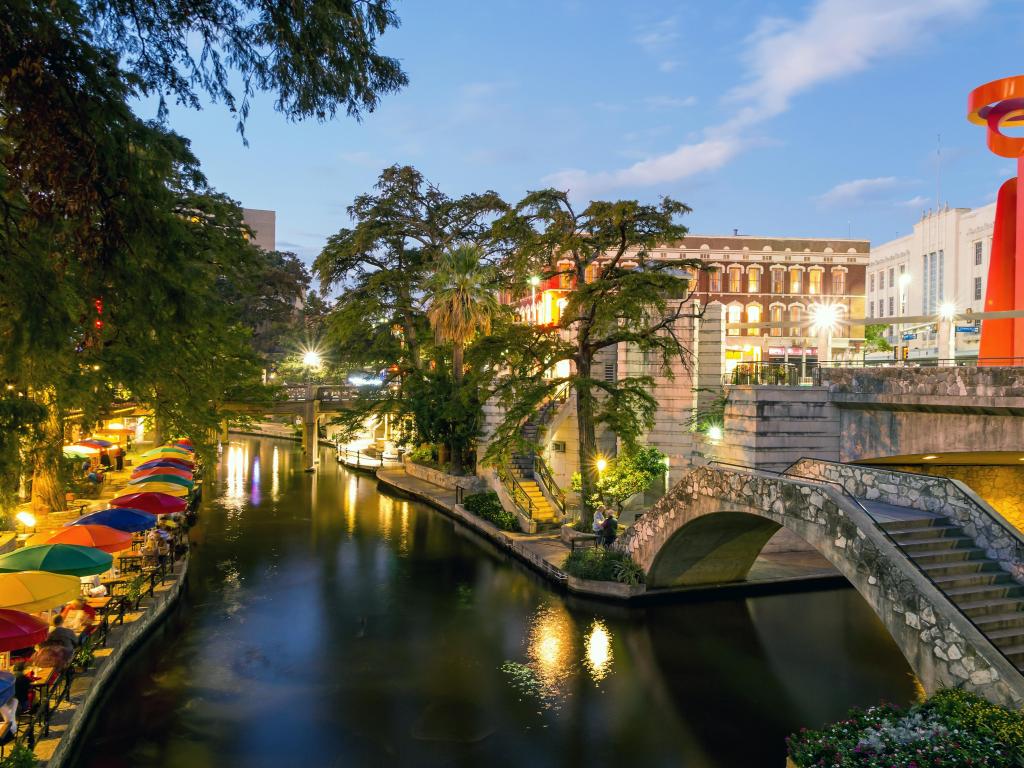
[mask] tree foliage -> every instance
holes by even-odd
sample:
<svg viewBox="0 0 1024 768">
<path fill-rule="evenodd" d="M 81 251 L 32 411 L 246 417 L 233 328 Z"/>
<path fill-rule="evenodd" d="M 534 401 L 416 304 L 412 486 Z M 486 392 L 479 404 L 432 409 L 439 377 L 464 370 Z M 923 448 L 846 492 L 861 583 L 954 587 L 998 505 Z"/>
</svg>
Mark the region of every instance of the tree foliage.
<svg viewBox="0 0 1024 768">
<path fill-rule="evenodd" d="M 624 506 L 630 498 L 647 490 L 656 479 L 663 476 L 666 471 L 665 454 L 651 446 L 636 446 L 609 461 L 604 471 L 599 474 L 595 489 L 589 501 L 595 507 L 602 505 L 614 507 L 620 515 Z M 572 484 L 574 492 L 582 492 L 582 476 L 578 472 L 573 475 Z"/>
</svg>

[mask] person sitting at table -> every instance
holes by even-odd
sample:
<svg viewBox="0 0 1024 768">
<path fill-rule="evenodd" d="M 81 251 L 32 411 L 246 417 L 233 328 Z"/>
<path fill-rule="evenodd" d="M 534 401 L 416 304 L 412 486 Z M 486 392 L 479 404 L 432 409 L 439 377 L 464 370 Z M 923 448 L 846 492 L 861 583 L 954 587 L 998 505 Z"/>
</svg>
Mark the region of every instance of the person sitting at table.
<svg viewBox="0 0 1024 768">
<path fill-rule="evenodd" d="M 12 670 L 15 677 L 14 682 L 14 696 L 19 703 L 18 710 L 20 714 L 29 711 L 32 705 L 32 697 L 31 686 L 33 681 L 26 672 L 27 666 L 24 662 L 18 662 L 13 665 Z"/>
<path fill-rule="evenodd" d="M 73 651 L 68 649 L 64 644 L 48 639 L 35 646 L 36 650 L 30 661 L 30 666 L 38 667 L 51 668 L 59 673 L 70 661 L 73 655 Z"/>
<path fill-rule="evenodd" d="M 106 586 L 101 583 L 99 575 L 94 575 L 90 576 L 79 578 L 82 585 L 83 592 L 90 597 L 102 597 L 107 595 L 108 591 Z"/>
<path fill-rule="evenodd" d="M 64 618 L 60 613 L 52 617 L 52 626 L 47 640 L 64 645 L 67 649 L 69 653 L 73 653 L 75 648 L 79 642 L 79 638 L 75 631 L 64 626 Z"/>
<path fill-rule="evenodd" d="M 11 742 L 16 738 L 18 725 L 17 717 L 19 702 L 15 696 L 11 696 L 0 708 L 0 722 L 7 723 L 8 726 L 0 738 L 0 746 L 5 745 Z"/>
<path fill-rule="evenodd" d="M 88 605 L 84 599 L 80 597 L 65 605 L 60 615 L 63 619 L 64 626 L 75 632 L 81 633 L 89 631 L 95 622 L 96 617 L 96 613 L 95 609 Z"/>
</svg>

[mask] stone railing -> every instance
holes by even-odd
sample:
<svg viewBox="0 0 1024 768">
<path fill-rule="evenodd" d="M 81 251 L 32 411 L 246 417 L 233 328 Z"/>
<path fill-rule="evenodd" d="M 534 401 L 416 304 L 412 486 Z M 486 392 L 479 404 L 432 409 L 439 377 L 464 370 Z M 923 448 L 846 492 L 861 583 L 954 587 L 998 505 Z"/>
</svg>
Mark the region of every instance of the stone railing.
<svg viewBox="0 0 1024 768">
<path fill-rule="evenodd" d="M 407 474 L 411 476 L 450 490 L 454 490 L 461 485 L 467 493 L 475 493 L 486 489 L 486 483 L 481 479 L 475 476 L 457 476 L 448 474 L 436 469 L 416 463 L 406 457 L 404 461 L 404 468 Z"/>
<path fill-rule="evenodd" d="M 812 459 L 802 459 L 789 469 L 788 475 L 837 483 L 854 497 L 946 515 L 956 521 L 968 536 L 1005 570 L 1024 584 L 1024 536 L 994 509 L 960 481 L 943 477 L 891 471 L 875 467 L 833 463 Z"/>
<path fill-rule="evenodd" d="M 832 398 L 841 400 L 845 396 L 888 396 L 938 398 L 956 397 L 1005 399 L 1010 398 L 1024 400 L 1024 367 L 903 367 L 847 368 L 819 368 L 820 384 L 827 387 Z"/>
</svg>

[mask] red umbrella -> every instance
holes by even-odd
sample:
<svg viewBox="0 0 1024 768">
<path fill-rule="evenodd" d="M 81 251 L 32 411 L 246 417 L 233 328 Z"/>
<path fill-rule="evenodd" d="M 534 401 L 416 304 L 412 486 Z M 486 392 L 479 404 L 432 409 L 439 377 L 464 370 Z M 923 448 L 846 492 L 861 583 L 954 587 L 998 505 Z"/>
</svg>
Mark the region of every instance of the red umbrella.
<svg viewBox="0 0 1024 768">
<path fill-rule="evenodd" d="M 7 652 L 18 649 L 30 647 L 45 640 L 48 634 L 48 626 L 46 622 L 30 614 L 12 609 L 0 609 L 0 652 Z"/>
<path fill-rule="evenodd" d="M 119 552 L 131 548 L 132 534 L 103 525 L 84 524 L 66 527 L 50 533 L 36 534 L 43 540 L 31 543 L 74 544 L 94 548 L 109 553 Z"/>
<path fill-rule="evenodd" d="M 185 500 L 164 493 L 150 491 L 132 493 L 121 496 L 110 501 L 111 506 L 138 509 L 155 515 L 176 513 L 185 511 L 188 505 Z"/>
</svg>

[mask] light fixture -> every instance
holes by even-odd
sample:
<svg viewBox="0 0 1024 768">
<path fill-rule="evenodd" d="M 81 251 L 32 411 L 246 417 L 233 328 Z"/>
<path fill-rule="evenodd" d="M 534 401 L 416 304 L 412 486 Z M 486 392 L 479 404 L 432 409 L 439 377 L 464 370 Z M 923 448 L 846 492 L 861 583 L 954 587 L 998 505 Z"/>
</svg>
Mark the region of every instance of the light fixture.
<svg viewBox="0 0 1024 768">
<path fill-rule="evenodd" d="M 16 520 L 27 529 L 34 529 L 37 521 L 34 515 L 27 511 L 20 511 L 15 516 Z"/>
<path fill-rule="evenodd" d="M 826 332 L 830 333 L 835 330 L 839 320 L 839 305 L 829 303 L 819 304 L 815 303 L 810 307 L 811 325 L 814 330 L 819 333 Z"/>
<path fill-rule="evenodd" d="M 595 463 L 596 468 L 599 474 L 604 472 L 607 467 L 607 463 L 606 459 L 602 457 L 598 457 Z"/>
<path fill-rule="evenodd" d="M 938 313 L 940 318 L 946 321 L 950 321 L 954 319 L 958 313 L 956 305 L 952 302 L 943 302 L 939 307 Z"/>
<path fill-rule="evenodd" d="M 535 287 L 539 285 L 540 281 L 540 276 L 534 275 L 529 278 L 530 285 Z"/>
<path fill-rule="evenodd" d="M 922 460 L 928 461 L 938 459 L 939 455 L 929 454 L 927 455 L 922 456 Z"/>
<path fill-rule="evenodd" d="M 314 368 L 321 366 L 322 358 L 318 351 L 314 349 L 311 349 L 304 352 L 302 357 L 302 361 L 305 366 Z"/>
<path fill-rule="evenodd" d="M 721 440 L 724 435 L 722 427 L 718 425 L 710 425 L 706 431 L 707 437 L 711 440 L 716 442 Z"/>
<path fill-rule="evenodd" d="M 906 290 L 906 289 L 912 281 L 911 273 L 904 273 L 899 276 L 898 281 L 898 285 L 901 290 Z"/>
</svg>

